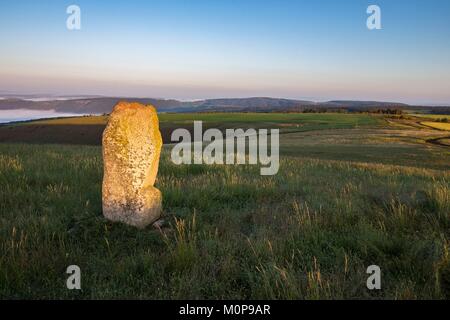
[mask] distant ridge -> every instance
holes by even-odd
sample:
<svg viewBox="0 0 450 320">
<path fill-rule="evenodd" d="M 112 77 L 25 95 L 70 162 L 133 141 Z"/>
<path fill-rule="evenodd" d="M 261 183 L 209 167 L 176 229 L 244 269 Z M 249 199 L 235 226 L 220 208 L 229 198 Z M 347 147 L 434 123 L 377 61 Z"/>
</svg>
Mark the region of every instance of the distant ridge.
<svg viewBox="0 0 450 320">
<path fill-rule="evenodd" d="M 323 104 L 330 105 L 338 106 L 353 107 L 364 107 L 368 108 L 373 107 L 408 107 L 409 105 L 407 104 L 395 102 L 391 102 L 369 101 L 347 100 L 334 100 L 326 102 Z"/>
<path fill-rule="evenodd" d="M 173 99 L 168 99 L 117 97 L 91 97 L 85 98 L 55 97 L 52 101 L 48 98 L 30 97 L 20 97 L 3 96 L 0 100 L 0 110 L 30 109 L 31 110 L 53 110 L 56 112 L 86 114 L 97 114 L 110 113 L 115 104 L 122 100 L 135 101 L 145 104 L 152 104 L 161 112 L 254 112 L 299 112 L 307 110 L 335 109 L 353 111 L 381 108 L 405 108 L 414 109 L 419 107 L 401 103 L 393 102 L 364 101 L 342 100 L 334 100 L 326 102 L 316 102 L 303 100 L 263 97 L 237 98 L 210 99 L 195 101 L 181 101 Z M 435 107 L 440 109 L 445 107 Z"/>
<path fill-rule="evenodd" d="M 97 97 L 95 98 L 67 99 L 68 100 L 50 100 L 40 101 L 27 99 L 7 98 L 3 100 L 0 100 L 0 110 L 17 109 L 46 110 L 53 110 L 57 112 L 87 114 L 95 114 L 110 113 L 115 104 L 122 100 L 128 100 L 137 101 L 146 104 L 151 104 L 160 109 L 169 110 L 173 108 L 180 108 L 184 105 L 182 102 L 175 100 L 152 99 L 130 98 L 121 98 Z"/>
<path fill-rule="evenodd" d="M 195 105 L 196 110 L 207 111 L 280 111 L 287 110 L 291 108 L 299 108 L 303 106 L 308 106 L 316 104 L 311 101 L 297 100 L 263 97 L 252 97 L 250 98 L 235 98 L 213 99 L 209 99 L 198 102 L 196 106 Z"/>
</svg>

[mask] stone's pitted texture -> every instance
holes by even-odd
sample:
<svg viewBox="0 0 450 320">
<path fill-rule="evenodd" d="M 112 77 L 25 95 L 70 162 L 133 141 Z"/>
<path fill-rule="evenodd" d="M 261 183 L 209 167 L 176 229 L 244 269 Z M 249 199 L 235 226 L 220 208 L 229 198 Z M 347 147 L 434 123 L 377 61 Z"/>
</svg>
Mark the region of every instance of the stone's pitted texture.
<svg viewBox="0 0 450 320">
<path fill-rule="evenodd" d="M 162 198 L 160 191 L 153 187 L 157 174 L 162 142 L 156 110 L 153 106 L 147 106 L 137 103 L 120 102 L 114 107 L 103 135 L 103 150 L 104 172 L 102 191 L 103 213 L 106 218 L 115 221 L 119 221 L 140 228 L 147 226 L 160 218 Z"/>
</svg>

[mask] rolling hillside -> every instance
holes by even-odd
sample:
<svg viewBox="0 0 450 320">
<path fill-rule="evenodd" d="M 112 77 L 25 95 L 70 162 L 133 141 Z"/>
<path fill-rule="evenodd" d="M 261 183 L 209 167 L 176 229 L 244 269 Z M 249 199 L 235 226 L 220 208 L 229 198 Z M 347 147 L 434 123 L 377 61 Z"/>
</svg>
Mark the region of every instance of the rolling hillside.
<svg viewBox="0 0 450 320">
<path fill-rule="evenodd" d="M 137 98 L 105 97 L 98 97 L 46 100 L 12 97 L 4 97 L 0 102 L 0 110 L 30 109 L 31 110 L 52 110 L 63 113 L 96 114 L 108 113 L 112 110 L 113 106 L 121 100 L 131 100 L 146 104 L 151 104 L 155 106 L 159 112 L 300 112 L 306 110 L 332 110 L 363 111 L 374 109 L 399 108 L 404 109 L 413 110 L 419 107 L 411 106 L 404 104 L 393 102 L 361 101 L 341 101 L 317 102 L 301 100 L 262 97 L 215 99 L 210 99 L 195 101 L 180 101 L 172 99 Z M 439 113 L 450 112 L 450 108 L 443 107 L 439 108 Z M 435 108 L 425 107 L 420 107 L 420 109 L 428 109 L 430 113 Z"/>
</svg>

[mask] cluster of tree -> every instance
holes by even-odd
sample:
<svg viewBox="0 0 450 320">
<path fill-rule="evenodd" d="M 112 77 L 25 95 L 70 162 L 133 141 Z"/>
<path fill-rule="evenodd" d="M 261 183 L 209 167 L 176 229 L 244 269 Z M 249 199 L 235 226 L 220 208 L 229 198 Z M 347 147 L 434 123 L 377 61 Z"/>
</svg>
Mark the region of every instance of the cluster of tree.
<svg viewBox="0 0 450 320">
<path fill-rule="evenodd" d="M 369 113 L 379 114 L 394 115 L 403 115 L 403 110 L 396 108 L 395 109 L 389 108 L 385 108 L 383 109 L 376 109 L 368 110 Z"/>
<path fill-rule="evenodd" d="M 263 110 L 254 108 L 242 110 L 218 110 L 220 111 L 215 110 L 197 111 L 199 113 L 207 113 L 228 112 L 251 113 L 309 113 L 348 113 L 349 111 L 345 108 L 336 108 L 314 107 L 292 107 L 285 109 L 273 109 Z"/>
<path fill-rule="evenodd" d="M 428 113 L 431 114 L 446 115 L 450 115 L 450 107 L 433 107 L 428 109 Z"/>
<path fill-rule="evenodd" d="M 299 112 L 306 113 L 347 113 L 348 111 L 347 109 L 343 108 L 305 108 L 307 109 L 303 109 Z"/>
</svg>

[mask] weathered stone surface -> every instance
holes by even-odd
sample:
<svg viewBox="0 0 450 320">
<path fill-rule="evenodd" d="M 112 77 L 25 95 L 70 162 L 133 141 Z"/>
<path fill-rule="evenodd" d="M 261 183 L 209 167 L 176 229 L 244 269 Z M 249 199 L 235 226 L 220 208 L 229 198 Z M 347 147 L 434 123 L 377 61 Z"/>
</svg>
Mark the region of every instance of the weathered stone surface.
<svg viewBox="0 0 450 320">
<path fill-rule="evenodd" d="M 137 103 L 119 102 L 115 107 L 110 117 L 103 135 L 103 150 L 104 174 L 102 191 L 103 213 L 107 219 L 123 222 L 130 225 L 142 228 L 154 222 L 160 218 L 162 197 L 160 191 L 153 186 L 156 180 L 162 143 L 157 114 L 153 106 L 147 106 Z"/>
</svg>

